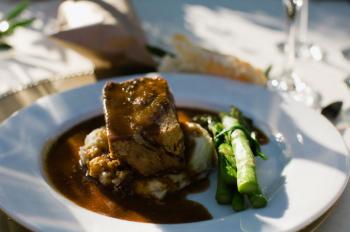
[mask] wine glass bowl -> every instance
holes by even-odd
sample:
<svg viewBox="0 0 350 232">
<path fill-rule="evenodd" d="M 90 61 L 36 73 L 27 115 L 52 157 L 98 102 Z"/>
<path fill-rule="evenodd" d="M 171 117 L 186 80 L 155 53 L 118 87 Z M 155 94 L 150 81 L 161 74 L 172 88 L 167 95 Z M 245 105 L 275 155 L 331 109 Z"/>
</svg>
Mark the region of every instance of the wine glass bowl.
<svg viewBox="0 0 350 232">
<path fill-rule="evenodd" d="M 300 7 L 300 15 L 298 19 L 298 26 L 297 30 L 298 30 L 295 48 L 296 50 L 296 57 L 311 59 L 317 61 L 321 61 L 325 59 L 325 51 L 318 45 L 309 41 L 307 37 L 308 28 L 309 8 L 309 0 L 301 0 L 302 3 L 299 2 L 293 3 Z M 281 42 L 277 46 L 281 52 L 285 53 L 288 49 L 287 43 Z M 289 3 L 287 3 L 287 15 L 293 14 L 293 6 Z"/>
<path fill-rule="evenodd" d="M 303 0 L 282 0 L 286 16 L 287 24 L 287 37 L 286 44 L 287 48 L 285 55 L 285 62 L 284 67 L 282 72 L 269 81 L 268 86 L 272 89 L 282 92 L 287 93 L 293 98 L 297 101 L 302 102 L 311 107 L 317 108 L 320 100 L 320 95 L 305 83 L 301 79 L 294 69 L 296 54 L 297 36 L 298 32 L 297 27 L 297 23 L 300 18 L 300 14 L 303 4 Z"/>
</svg>

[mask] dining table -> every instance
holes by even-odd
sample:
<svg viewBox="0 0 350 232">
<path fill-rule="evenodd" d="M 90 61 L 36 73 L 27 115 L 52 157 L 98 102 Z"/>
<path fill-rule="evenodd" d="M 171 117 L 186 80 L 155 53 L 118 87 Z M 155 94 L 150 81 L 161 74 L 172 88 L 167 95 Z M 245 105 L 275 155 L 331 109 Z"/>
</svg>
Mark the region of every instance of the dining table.
<svg viewBox="0 0 350 232">
<path fill-rule="evenodd" d="M 210 50 L 239 57 L 262 69 L 272 67 L 270 76 L 278 75 L 286 63 L 286 55 L 278 46 L 286 40 L 286 17 L 281 0 L 215 0 L 179 0 L 175 1 L 163 0 L 133 0 L 131 4 L 149 44 L 172 51 L 170 38 L 176 33 L 184 34 L 197 44 Z M 82 50 L 55 41 L 52 37 L 57 27 L 57 12 L 61 1 L 53 0 L 32 0 L 24 16 L 34 16 L 36 19 L 30 27 L 18 29 L 8 40 L 14 49 L 0 51 L 0 122 L 5 120 L 17 111 L 41 97 L 98 81 L 107 78 L 127 74 Z M 301 79 L 320 94 L 320 103 L 314 110 L 320 112 L 322 108 L 336 101 L 342 101 L 342 109 L 337 119 L 333 122 L 350 150 L 350 58 L 347 52 L 350 48 L 350 1 L 332 0 L 309 0 L 309 7 L 307 40 L 319 46 L 323 52 L 323 58 L 317 61 L 307 57 L 296 57 L 295 69 Z M 316 221 L 312 221 L 303 231 L 350 231 L 350 185 L 348 184 L 343 193 L 334 205 Z M 26 231 L 28 230 L 0 211 L 0 231 Z M 0 18 L 18 2 L 6 0 L 0 2 Z"/>
</svg>

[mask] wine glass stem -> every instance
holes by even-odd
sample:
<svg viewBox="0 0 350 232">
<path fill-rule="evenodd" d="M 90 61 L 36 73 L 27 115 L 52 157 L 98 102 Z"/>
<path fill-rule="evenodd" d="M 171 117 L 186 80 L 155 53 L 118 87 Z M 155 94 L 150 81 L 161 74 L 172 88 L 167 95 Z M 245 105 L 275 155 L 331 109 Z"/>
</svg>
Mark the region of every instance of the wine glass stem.
<svg viewBox="0 0 350 232">
<path fill-rule="evenodd" d="M 299 18 L 300 12 L 300 6 L 297 5 L 294 1 L 295 0 L 289 0 L 290 5 L 286 7 L 289 7 L 287 15 L 287 31 L 288 35 L 287 40 L 287 45 L 286 64 L 285 71 L 287 72 L 291 72 L 293 71 L 296 57 L 296 52 L 297 32 L 297 19 Z"/>
<path fill-rule="evenodd" d="M 286 71 L 290 72 L 293 71 L 294 66 L 295 62 L 295 54 L 296 36 L 296 24 L 294 20 L 288 20 L 288 29 L 287 48 L 286 61 Z"/>
<path fill-rule="evenodd" d="M 299 33 L 299 42 L 303 44 L 305 44 L 307 41 L 308 22 L 308 13 L 309 15 L 308 9 L 309 1 L 307 0 L 303 0 L 303 3 L 301 9 L 300 16 Z"/>
</svg>

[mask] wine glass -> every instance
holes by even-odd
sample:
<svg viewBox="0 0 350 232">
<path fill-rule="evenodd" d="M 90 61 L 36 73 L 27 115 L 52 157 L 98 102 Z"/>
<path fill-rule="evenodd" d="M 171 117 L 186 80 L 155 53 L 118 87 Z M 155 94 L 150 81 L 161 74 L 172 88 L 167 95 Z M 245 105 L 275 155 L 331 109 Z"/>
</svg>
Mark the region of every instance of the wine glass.
<svg viewBox="0 0 350 232">
<path fill-rule="evenodd" d="M 297 22 L 300 16 L 300 11 L 304 0 L 282 0 L 284 8 L 286 12 L 287 24 L 287 38 L 286 45 L 289 47 L 285 54 L 285 66 L 281 74 L 276 77 L 269 82 L 269 87 L 275 90 L 287 93 L 296 100 L 302 102 L 311 107 L 317 108 L 320 100 L 319 94 L 312 89 L 304 82 L 300 78 L 298 74 L 294 71 L 294 67 L 296 56 L 297 30 Z"/>
<path fill-rule="evenodd" d="M 320 46 L 309 41 L 307 37 L 308 28 L 309 8 L 309 1 L 307 0 L 303 0 L 303 2 L 300 11 L 300 16 L 298 20 L 298 24 L 297 31 L 298 29 L 297 37 L 296 46 L 295 44 L 296 56 L 299 57 L 306 58 L 310 58 L 316 61 L 322 61 L 325 57 L 325 52 Z M 282 42 L 277 45 L 279 49 L 283 52 L 287 52 L 288 48 L 287 44 L 283 42 Z"/>
<path fill-rule="evenodd" d="M 324 59 L 325 53 L 321 48 L 321 47 L 309 41 L 307 37 L 308 28 L 309 8 L 309 0 L 303 0 L 300 15 L 298 39 L 296 47 L 296 52 L 298 56 L 299 57 L 312 58 L 313 60 L 320 61 Z"/>
</svg>

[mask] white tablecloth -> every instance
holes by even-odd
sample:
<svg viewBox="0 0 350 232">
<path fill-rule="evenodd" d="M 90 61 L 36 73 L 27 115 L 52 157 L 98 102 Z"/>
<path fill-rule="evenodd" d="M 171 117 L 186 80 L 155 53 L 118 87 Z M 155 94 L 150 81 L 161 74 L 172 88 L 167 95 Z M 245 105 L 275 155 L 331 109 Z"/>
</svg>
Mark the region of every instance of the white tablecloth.
<svg viewBox="0 0 350 232">
<path fill-rule="evenodd" d="M 59 1 L 34 1 L 27 12 L 23 15 L 27 17 L 37 17 L 30 29 L 19 29 L 6 41 L 15 48 L 7 51 L 0 51 L 0 99 L 13 91 L 17 91 L 44 80 L 48 80 L 53 79 L 70 76 L 92 74 L 94 70 L 94 65 L 91 61 L 74 51 L 64 47 L 49 39 L 48 35 L 56 30 L 55 22 L 56 10 Z M 12 7 L 15 1 L 10 2 L 6 1 L 0 1 L 0 17 Z"/>
<path fill-rule="evenodd" d="M 150 42 L 158 46 L 169 47 L 169 39 L 173 33 L 181 32 L 188 35 L 203 46 L 229 54 L 234 54 L 245 59 L 262 68 L 272 64 L 274 73 L 278 72 L 283 63 L 283 56 L 275 46 L 285 38 L 284 27 L 284 20 L 281 1 L 277 0 L 218 0 L 214 1 L 210 0 L 167 1 L 161 0 L 134 0 L 134 4 Z M 10 40 L 16 47 L 15 52 L 6 54 L 0 55 L 0 95 L 29 83 L 44 79 L 50 78 L 55 75 L 91 71 L 93 67 L 92 63 L 85 58 L 72 51 L 59 48 L 47 39 L 43 33 L 49 34 L 54 30 L 56 13 L 55 8 L 59 1 L 34 1 L 27 15 L 35 15 L 38 19 L 33 26 L 35 30 L 22 30 L 15 34 Z M 337 100 L 342 100 L 344 104 L 343 118 L 350 119 L 350 91 L 345 85 L 343 81 L 350 73 L 350 62 L 342 56 L 341 50 L 350 47 L 350 3 L 343 1 L 311 1 L 310 6 L 310 24 L 309 39 L 323 47 L 327 54 L 326 60 L 322 62 L 317 62 L 305 59 L 297 60 L 296 70 L 305 81 L 322 94 L 321 106 Z M 350 186 L 348 186 L 330 216 L 317 231 L 348 231 L 350 227 Z M 0 1 L 0 14 L 9 8 L 9 1 Z M 346 140 L 350 145 L 350 130 L 343 130 Z"/>
</svg>

